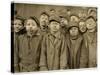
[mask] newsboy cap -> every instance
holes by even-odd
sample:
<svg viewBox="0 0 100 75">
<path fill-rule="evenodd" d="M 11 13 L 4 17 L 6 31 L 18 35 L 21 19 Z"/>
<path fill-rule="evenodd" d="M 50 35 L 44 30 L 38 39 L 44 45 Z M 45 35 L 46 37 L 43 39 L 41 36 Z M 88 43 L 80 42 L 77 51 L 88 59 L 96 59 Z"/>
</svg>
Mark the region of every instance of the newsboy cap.
<svg viewBox="0 0 100 75">
<path fill-rule="evenodd" d="M 59 16 L 50 16 L 49 21 L 50 22 L 55 21 L 59 23 L 60 23 L 61 20 Z"/>
<path fill-rule="evenodd" d="M 69 23 L 68 30 L 73 27 L 75 27 L 79 28 L 79 26 L 78 22 L 76 22 L 70 21 Z"/>
</svg>

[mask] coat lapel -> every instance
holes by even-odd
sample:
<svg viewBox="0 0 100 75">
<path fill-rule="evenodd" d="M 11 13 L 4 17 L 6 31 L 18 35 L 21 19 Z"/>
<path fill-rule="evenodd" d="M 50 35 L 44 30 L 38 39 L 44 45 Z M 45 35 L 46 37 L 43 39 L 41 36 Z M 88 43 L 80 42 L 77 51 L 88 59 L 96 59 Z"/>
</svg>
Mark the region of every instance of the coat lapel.
<svg viewBox="0 0 100 75">
<path fill-rule="evenodd" d="M 49 33 L 48 37 L 49 35 L 49 39 L 54 47 L 58 44 L 57 43 L 61 40 L 61 36 L 59 31 L 56 35 L 54 35 Z"/>
<path fill-rule="evenodd" d="M 75 49 L 75 53 L 77 56 L 77 54 L 80 49 L 82 38 L 80 37 L 76 40 Z"/>
</svg>

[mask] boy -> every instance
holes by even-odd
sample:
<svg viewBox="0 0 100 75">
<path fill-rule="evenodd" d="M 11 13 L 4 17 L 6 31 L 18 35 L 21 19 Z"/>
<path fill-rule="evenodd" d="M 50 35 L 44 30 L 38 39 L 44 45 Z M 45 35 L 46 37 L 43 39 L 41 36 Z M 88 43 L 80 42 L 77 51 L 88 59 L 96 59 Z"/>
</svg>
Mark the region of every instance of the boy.
<svg viewBox="0 0 100 75">
<path fill-rule="evenodd" d="M 41 30 L 43 33 L 47 33 L 48 29 L 49 17 L 49 16 L 46 12 L 42 12 L 40 16 L 40 26 Z"/>
<path fill-rule="evenodd" d="M 84 20 L 80 20 L 79 23 L 79 29 L 82 35 L 83 34 L 87 31 L 85 30 L 87 30 L 86 25 Z"/>
<path fill-rule="evenodd" d="M 19 71 L 18 64 L 18 48 L 17 50 L 18 45 L 17 47 L 18 41 L 18 37 L 24 33 L 24 21 L 22 17 L 15 17 L 13 22 L 14 26 L 13 24 L 13 30 L 11 30 L 12 32 L 12 38 L 15 40 L 11 43 L 15 43 L 11 45 L 14 45 L 14 71 L 17 72 Z"/>
<path fill-rule="evenodd" d="M 39 22 L 36 17 L 32 17 L 28 18 L 25 22 L 26 34 L 21 35 L 19 38 L 18 48 L 19 54 L 19 64 L 20 72 L 24 72 L 37 71 L 39 70 L 39 64 L 40 52 L 41 48 L 40 50 L 41 43 L 41 39 L 42 41 L 39 31 L 39 26 L 40 28 Z"/>
<path fill-rule="evenodd" d="M 67 31 L 68 27 L 68 20 L 66 16 L 60 15 L 61 21 L 60 20 L 61 25 L 61 29 L 65 36 L 65 34 L 66 34 L 68 30 Z"/>
<path fill-rule="evenodd" d="M 84 34 L 85 44 L 86 42 L 86 47 L 88 48 L 89 52 L 89 62 L 88 66 L 91 67 L 96 67 L 97 65 L 97 37 L 96 26 L 96 22 L 94 18 L 95 17 L 89 16 L 86 21 L 87 32 Z"/>
<path fill-rule="evenodd" d="M 88 62 L 87 58 L 88 54 L 87 56 L 88 52 L 87 49 L 86 49 L 83 37 L 80 35 L 79 30 L 78 23 L 76 22 L 70 22 L 72 21 L 69 22 L 69 26 L 68 30 L 69 34 L 66 35 L 67 43 L 67 48 L 69 52 L 69 57 L 68 62 L 69 60 L 68 64 L 69 62 L 69 68 L 72 69 L 76 69 L 81 67 L 82 68 L 86 68 L 87 66 L 87 62 Z"/>
<path fill-rule="evenodd" d="M 76 15 L 72 14 L 71 16 L 70 14 L 70 17 L 69 21 L 74 22 L 79 22 L 79 17 Z"/>
<path fill-rule="evenodd" d="M 40 70 L 52 70 L 65 69 L 67 66 L 67 57 L 66 44 L 64 35 L 61 34 L 60 29 L 60 18 L 58 17 L 54 17 L 52 18 L 51 16 L 49 23 L 50 21 L 49 26 L 50 32 L 46 35 L 44 37 L 42 43 L 41 51 L 40 64 Z"/>
<path fill-rule="evenodd" d="M 58 17 L 58 13 L 57 13 L 56 9 L 50 9 L 49 16 L 50 14 L 50 18 L 53 18 Z"/>
<path fill-rule="evenodd" d="M 97 21 L 97 8 L 89 8 L 88 11 L 88 16 L 93 16 L 96 21 Z"/>
<path fill-rule="evenodd" d="M 55 16 L 56 14 L 56 10 L 54 9 L 50 9 L 50 16 Z"/>
</svg>

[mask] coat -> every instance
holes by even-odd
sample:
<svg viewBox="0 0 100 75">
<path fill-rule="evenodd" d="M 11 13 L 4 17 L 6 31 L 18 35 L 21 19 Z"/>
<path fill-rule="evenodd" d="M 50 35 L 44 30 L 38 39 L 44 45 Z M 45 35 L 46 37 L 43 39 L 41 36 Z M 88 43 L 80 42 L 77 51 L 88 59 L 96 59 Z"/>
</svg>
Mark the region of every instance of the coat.
<svg viewBox="0 0 100 75">
<path fill-rule="evenodd" d="M 97 65 L 97 32 L 95 32 L 89 33 L 88 31 L 84 34 L 85 44 L 89 51 L 89 56 L 88 59 L 89 57 L 89 62 L 88 67 L 96 67 Z"/>
<path fill-rule="evenodd" d="M 23 28 L 22 30 L 16 33 L 17 32 L 12 32 L 11 34 L 11 38 L 14 40 L 11 41 L 12 47 L 12 53 L 13 51 L 12 56 L 13 63 L 11 64 L 14 64 L 13 67 L 14 65 L 13 69 L 14 67 L 14 72 L 19 72 L 19 64 L 18 66 L 19 61 L 18 54 L 19 56 L 18 50 L 18 46 L 19 36 L 24 34 L 25 33 L 25 29 Z"/>
<path fill-rule="evenodd" d="M 14 56 L 14 72 L 18 72 L 19 71 L 19 67 L 18 62 L 19 62 L 18 57 L 18 40 L 19 34 L 15 33 L 12 34 L 14 35 L 12 35 L 14 40 L 13 40 L 12 44 L 13 43 L 12 45 L 14 45 L 13 51 L 14 49 L 13 53 L 14 52 L 13 58 Z"/>
<path fill-rule="evenodd" d="M 55 35 L 50 34 L 52 33 L 48 33 L 48 34 L 44 36 L 42 43 L 41 51 L 40 62 L 40 68 L 43 67 L 45 67 L 47 71 L 48 70 L 54 70 L 63 69 L 67 67 L 67 55 L 66 44 L 64 35 L 63 35 L 59 32 Z M 43 70 L 45 69 L 40 69 Z"/>
<path fill-rule="evenodd" d="M 19 36 L 18 51 L 19 49 L 19 58 L 20 62 L 19 63 L 20 71 L 25 71 L 23 72 L 28 71 L 37 71 L 39 68 L 39 63 L 41 48 L 41 44 L 42 38 L 40 34 L 36 34 L 31 37 L 30 37 L 26 34 Z"/>
<path fill-rule="evenodd" d="M 66 35 L 67 43 L 67 48 L 69 52 L 68 55 L 69 53 L 69 58 L 68 56 L 69 59 L 68 60 L 69 68 L 72 69 L 82 68 L 86 68 L 88 63 L 88 58 L 87 60 L 88 54 L 88 50 L 86 48 L 83 37 L 80 35 L 75 39 L 72 39 L 69 34 Z"/>
</svg>

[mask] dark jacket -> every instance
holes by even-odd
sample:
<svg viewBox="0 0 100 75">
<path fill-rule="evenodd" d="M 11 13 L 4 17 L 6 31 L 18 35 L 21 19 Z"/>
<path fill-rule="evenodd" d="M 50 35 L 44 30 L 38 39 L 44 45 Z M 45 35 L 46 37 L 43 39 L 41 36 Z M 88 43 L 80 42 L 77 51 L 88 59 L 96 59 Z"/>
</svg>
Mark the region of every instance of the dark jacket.
<svg viewBox="0 0 100 75">
<path fill-rule="evenodd" d="M 96 67 L 97 65 L 97 32 L 92 32 L 92 33 L 87 31 L 84 35 L 85 43 L 85 44 L 88 49 L 89 53 L 89 57 L 87 58 L 89 58 L 89 62 L 88 66 L 91 67 Z"/>
<path fill-rule="evenodd" d="M 20 31 L 16 33 L 15 32 L 11 32 L 11 38 L 12 38 L 12 45 L 13 46 L 12 49 L 14 50 L 12 52 L 14 52 L 14 54 L 12 53 L 12 56 L 14 56 L 12 57 L 14 59 L 14 71 L 17 72 L 19 71 L 19 65 L 18 64 L 19 63 L 19 58 L 18 58 L 19 53 L 18 53 L 18 41 L 19 41 L 19 36 L 22 35 L 26 32 L 24 28 Z M 14 58 L 13 57 L 14 57 Z"/>
<path fill-rule="evenodd" d="M 19 37 L 18 49 L 19 53 L 19 63 L 20 71 L 37 71 L 39 68 L 39 63 L 41 48 L 41 43 L 42 39 L 41 35 L 37 33 L 38 34 L 36 34 L 31 37 L 26 34 L 24 34 L 20 36 Z"/>
<path fill-rule="evenodd" d="M 43 67 L 44 67 L 48 70 L 54 70 L 63 69 L 67 67 L 67 52 L 65 39 L 64 35 L 63 35 L 59 32 L 55 35 L 50 34 L 52 33 L 48 33 L 48 34 L 44 36 L 42 43 L 41 51 L 40 64 L 40 68 Z"/>
<path fill-rule="evenodd" d="M 66 35 L 67 43 L 67 48 L 69 52 L 69 57 L 68 61 L 69 67 L 70 69 L 74 69 L 77 68 L 75 69 L 80 68 L 86 68 L 88 63 L 88 50 L 86 48 L 84 40 L 82 36 L 80 34 L 77 38 L 73 39 L 69 36 L 69 34 Z"/>
</svg>

